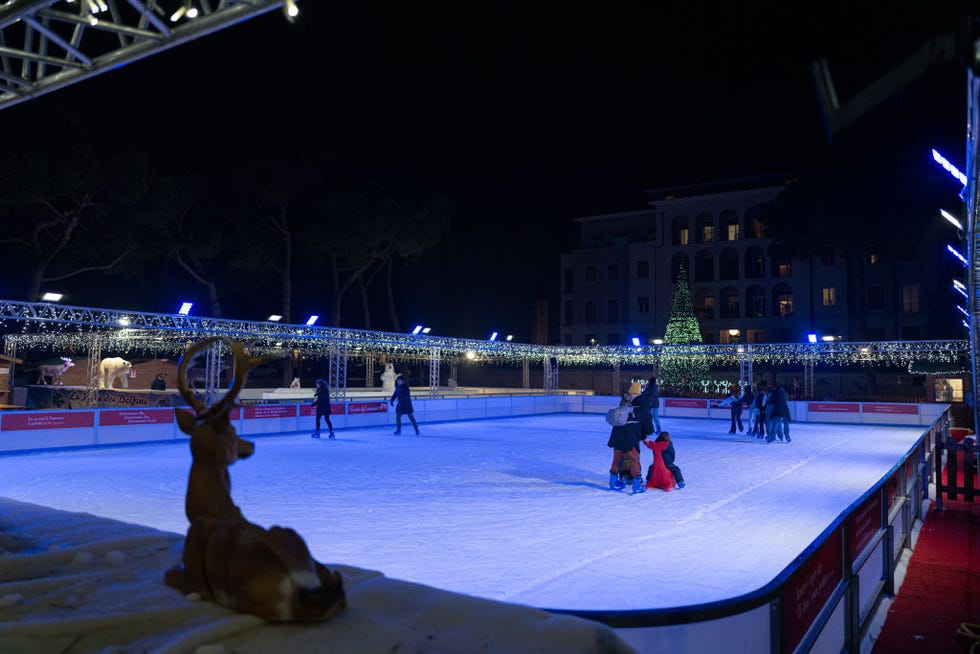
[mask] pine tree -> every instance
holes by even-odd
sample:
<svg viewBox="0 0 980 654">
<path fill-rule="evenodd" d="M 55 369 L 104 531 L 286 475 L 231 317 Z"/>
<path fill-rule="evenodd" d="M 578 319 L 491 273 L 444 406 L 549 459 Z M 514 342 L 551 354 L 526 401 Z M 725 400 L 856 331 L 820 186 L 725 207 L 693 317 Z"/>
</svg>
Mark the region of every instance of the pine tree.
<svg viewBox="0 0 980 654">
<path fill-rule="evenodd" d="M 678 344 L 699 344 L 703 342 L 698 319 L 695 313 L 693 299 L 688 281 L 686 266 L 682 262 L 674 285 L 672 304 L 664 339 L 665 345 Z M 706 357 L 702 355 L 680 354 L 682 355 L 665 355 L 661 357 L 659 369 L 660 384 L 674 393 L 680 393 L 685 380 L 690 390 L 699 390 L 701 381 L 709 379 L 710 373 Z"/>
</svg>

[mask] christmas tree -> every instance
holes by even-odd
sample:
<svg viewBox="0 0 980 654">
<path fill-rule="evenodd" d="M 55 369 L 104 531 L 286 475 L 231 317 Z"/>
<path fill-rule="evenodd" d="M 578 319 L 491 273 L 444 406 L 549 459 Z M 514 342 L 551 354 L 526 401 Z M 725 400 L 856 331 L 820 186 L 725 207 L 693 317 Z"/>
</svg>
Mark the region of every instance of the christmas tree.
<svg viewBox="0 0 980 654">
<path fill-rule="evenodd" d="M 664 341 L 666 345 L 677 344 L 699 344 L 703 342 L 698 319 L 694 311 L 693 299 L 688 282 L 686 266 L 681 262 L 674 288 L 671 310 L 666 329 Z M 676 355 L 666 354 L 661 357 L 659 369 L 660 385 L 671 392 L 679 394 L 701 389 L 701 381 L 708 381 L 710 374 L 706 356 L 696 354 L 684 354 Z"/>
</svg>

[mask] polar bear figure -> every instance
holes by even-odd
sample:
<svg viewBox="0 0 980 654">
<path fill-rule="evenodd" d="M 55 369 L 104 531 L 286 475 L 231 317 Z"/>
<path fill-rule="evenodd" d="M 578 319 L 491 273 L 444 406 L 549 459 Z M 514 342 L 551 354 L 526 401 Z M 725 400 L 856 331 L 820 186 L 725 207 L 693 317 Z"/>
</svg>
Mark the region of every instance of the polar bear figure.
<svg viewBox="0 0 980 654">
<path fill-rule="evenodd" d="M 132 363 L 119 357 L 104 358 L 100 364 L 100 389 L 111 389 L 116 379 L 120 379 L 122 388 L 128 389 L 128 377 L 132 367 Z"/>
<path fill-rule="evenodd" d="M 382 384 L 382 391 L 387 394 L 392 394 L 395 389 L 395 381 L 396 375 L 393 364 L 387 363 L 384 371 L 381 376 Z"/>
</svg>

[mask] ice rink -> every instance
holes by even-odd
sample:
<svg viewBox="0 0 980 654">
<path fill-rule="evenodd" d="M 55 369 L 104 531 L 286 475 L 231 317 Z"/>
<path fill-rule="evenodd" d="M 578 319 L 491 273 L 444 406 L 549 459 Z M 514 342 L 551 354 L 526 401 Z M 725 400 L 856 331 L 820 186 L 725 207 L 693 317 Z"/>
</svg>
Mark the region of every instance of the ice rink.
<svg viewBox="0 0 980 654">
<path fill-rule="evenodd" d="M 601 415 L 562 414 L 420 425 L 422 434 L 394 436 L 390 427 L 338 431 L 336 440 L 313 440 L 306 434 L 256 437 L 256 454 L 231 468 L 232 495 L 246 517 L 262 526 L 281 525 L 297 529 L 319 561 L 377 570 L 392 578 L 496 600 L 562 610 L 630 610 L 685 606 L 737 597 L 765 586 L 850 505 L 891 470 L 912 447 L 924 428 L 791 423 L 792 443 L 771 443 L 744 435 L 728 436 L 728 421 L 662 417 L 663 427 L 670 432 L 688 487 L 666 493 L 655 489 L 636 496 L 606 488 L 612 452 L 606 445 L 609 429 Z M 83 512 L 182 534 L 188 525 L 182 507 L 191 457 L 186 442 L 0 457 L 0 496 L 74 512 Z M 642 447 L 644 471 L 653 453 Z"/>
</svg>

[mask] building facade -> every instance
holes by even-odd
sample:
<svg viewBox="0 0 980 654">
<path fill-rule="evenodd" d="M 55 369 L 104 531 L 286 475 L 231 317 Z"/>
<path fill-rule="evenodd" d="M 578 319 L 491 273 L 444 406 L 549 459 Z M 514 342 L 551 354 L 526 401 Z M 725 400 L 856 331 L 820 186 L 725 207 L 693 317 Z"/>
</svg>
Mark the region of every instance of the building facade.
<svg viewBox="0 0 980 654">
<path fill-rule="evenodd" d="M 662 339 L 670 316 L 673 288 L 682 267 L 686 269 L 704 343 L 804 343 L 811 333 L 824 340 L 887 340 L 935 338 L 941 329 L 934 313 L 955 308 L 933 287 L 941 270 L 939 245 L 921 241 L 905 252 L 870 240 L 843 247 L 822 247 L 802 257 L 766 235 L 765 210 L 786 188 L 787 176 L 771 176 L 646 191 L 647 209 L 578 218 L 580 246 L 561 257 L 561 341 L 563 345 L 628 345 L 636 338 L 646 345 Z M 923 291 L 923 281 L 932 279 L 928 294 Z M 950 338 L 963 338 L 962 334 L 947 333 Z"/>
</svg>

